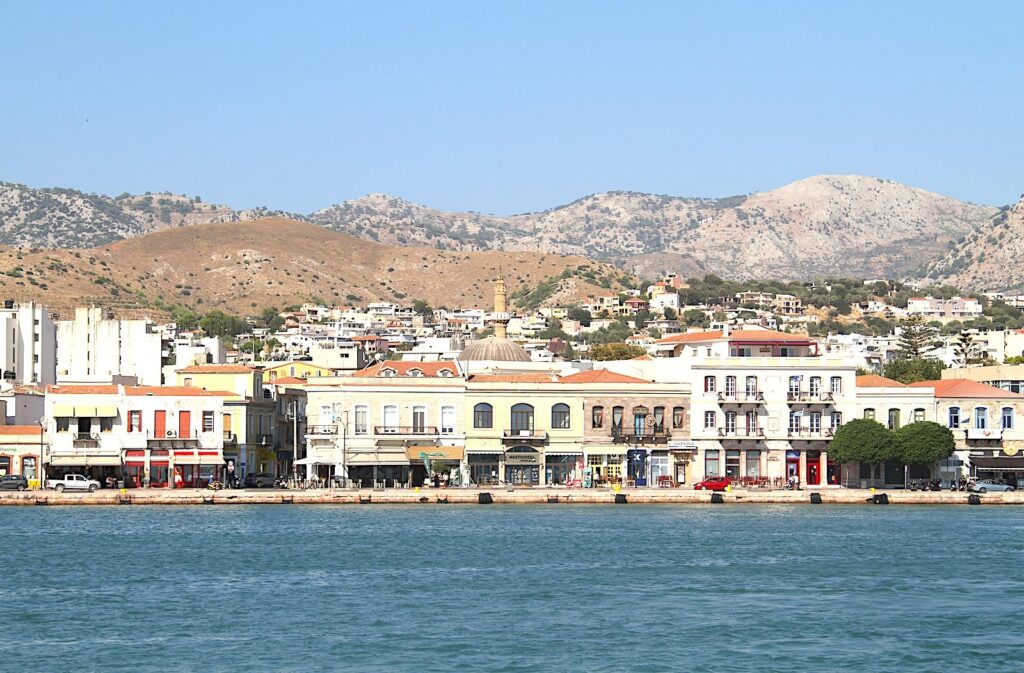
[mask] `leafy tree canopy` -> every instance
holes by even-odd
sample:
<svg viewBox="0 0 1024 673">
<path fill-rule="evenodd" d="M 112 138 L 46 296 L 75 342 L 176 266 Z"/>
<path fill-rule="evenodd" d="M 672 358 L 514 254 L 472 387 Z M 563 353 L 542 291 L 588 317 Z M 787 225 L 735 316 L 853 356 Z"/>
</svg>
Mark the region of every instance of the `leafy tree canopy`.
<svg viewBox="0 0 1024 673">
<path fill-rule="evenodd" d="M 877 464 L 894 458 L 896 452 L 893 434 L 882 424 L 870 419 L 854 419 L 839 427 L 828 448 L 829 457 L 839 463 L 854 462 L 862 462 Z"/>
<path fill-rule="evenodd" d="M 929 465 L 949 457 L 955 451 L 955 440 L 950 429 L 940 424 L 929 421 L 923 421 L 907 425 L 897 430 L 894 434 L 896 453 L 895 458 L 905 464 L 916 464 Z"/>
<path fill-rule="evenodd" d="M 643 355 L 646 351 L 641 347 L 619 342 L 615 343 L 596 344 L 591 347 L 590 352 L 590 356 L 592 360 L 599 361 L 618 360 L 629 359 Z"/>
</svg>

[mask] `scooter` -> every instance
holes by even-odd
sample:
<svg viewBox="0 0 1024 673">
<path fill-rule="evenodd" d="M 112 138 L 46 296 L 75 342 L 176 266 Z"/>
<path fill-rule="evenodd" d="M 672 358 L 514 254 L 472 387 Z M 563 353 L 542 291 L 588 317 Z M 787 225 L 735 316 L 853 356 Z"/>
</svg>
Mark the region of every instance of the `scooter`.
<svg viewBox="0 0 1024 673">
<path fill-rule="evenodd" d="M 274 488 L 281 489 L 285 489 L 289 488 L 288 482 L 284 477 L 279 476 L 274 479 Z"/>
</svg>

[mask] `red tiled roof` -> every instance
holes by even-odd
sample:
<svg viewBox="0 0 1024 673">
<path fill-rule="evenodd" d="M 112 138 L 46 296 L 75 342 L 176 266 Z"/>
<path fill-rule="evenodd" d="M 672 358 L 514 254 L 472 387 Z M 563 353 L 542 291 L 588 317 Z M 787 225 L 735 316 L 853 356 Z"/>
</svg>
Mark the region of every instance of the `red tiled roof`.
<svg viewBox="0 0 1024 673">
<path fill-rule="evenodd" d="M 714 341 L 722 338 L 723 334 L 722 330 L 704 330 L 697 332 L 690 332 L 672 335 L 658 340 L 656 343 L 666 344 L 701 342 Z"/>
<path fill-rule="evenodd" d="M 1012 398 L 1024 398 L 1024 395 L 1014 393 L 989 385 L 965 379 L 944 379 L 932 381 L 923 381 L 910 384 L 911 387 L 933 387 L 937 398 L 965 399 Z"/>
<path fill-rule="evenodd" d="M 309 381 L 305 378 L 295 377 L 287 376 L 289 377 L 280 377 L 270 382 L 271 383 L 277 385 L 296 385 L 305 384 Z"/>
<path fill-rule="evenodd" d="M 197 387 L 191 386 L 125 386 L 125 396 L 189 396 L 212 397 L 238 397 L 236 393 L 225 391 L 212 391 Z"/>
<path fill-rule="evenodd" d="M 246 365 L 236 364 L 203 364 L 199 365 L 194 365 L 178 370 L 181 373 L 207 374 L 212 373 L 225 373 L 240 374 L 253 372 L 255 369 Z"/>
<path fill-rule="evenodd" d="M 782 332 L 766 329 L 751 329 L 747 328 L 745 329 L 732 331 L 728 336 L 730 342 L 740 341 L 789 342 L 796 342 L 809 343 L 808 337 L 799 335 Z"/>
<path fill-rule="evenodd" d="M 521 373 L 519 374 L 477 374 L 470 376 L 469 380 L 478 383 L 556 383 L 561 381 L 556 374 L 534 373 Z"/>
<path fill-rule="evenodd" d="M 857 387 L 906 387 L 906 384 L 879 375 L 871 374 L 856 377 L 856 383 Z"/>
<path fill-rule="evenodd" d="M 103 384 L 67 384 L 65 385 L 53 385 L 47 386 L 46 394 L 81 394 L 104 395 L 115 395 L 119 393 L 119 389 L 117 385 Z"/>
<path fill-rule="evenodd" d="M 585 371 L 570 375 L 562 378 L 562 382 L 567 383 L 650 383 L 650 381 L 643 379 L 622 374 L 604 369 L 597 369 L 595 370 Z"/>
<path fill-rule="evenodd" d="M 39 436 L 43 430 L 38 425 L 0 425 L 0 435 L 28 435 Z"/>
<path fill-rule="evenodd" d="M 382 370 L 391 369 L 395 371 L 397 377 L 408 377 L 411 370 L 420 370 L 422 377 L 439 377 L 442 371 L 447 370 L 451 376 L 459 376 L 460 372 L 456 363 L 450 361 L 434 362 L 389 361 L 372 365 L 352 375 L 356 377 L 377 377 Z"/>
</svg>

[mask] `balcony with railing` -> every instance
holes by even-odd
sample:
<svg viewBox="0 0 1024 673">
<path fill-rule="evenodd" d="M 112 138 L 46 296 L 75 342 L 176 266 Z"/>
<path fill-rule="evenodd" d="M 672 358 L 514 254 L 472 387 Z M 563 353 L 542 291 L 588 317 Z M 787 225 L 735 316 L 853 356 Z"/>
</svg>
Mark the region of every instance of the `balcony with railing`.
<svg viewBox="0 0 1024 673">
<path fill-rule="evenodd" d="M 374 427 L 374 434 L 384 436 L 411 437 L 435 436 L 439 434 L 438 426 L 416 425 L 407 426 L 393 425 L 380 425 Z"/>
<path fill-rule="evenodd" d="M 316 425 L 308 425 L 306 428 L 306 436 L 325 436 L 336 435 L 338 431 L 338 426 L 335 424 L 320 424 Z"/>
<path fill-rule="evenodd" d="M 514 429 L 504 429 L 502 439 L 503 443 L 508 444 L 544 444 L 548 443 L 548 432 L 534 429 L 512 428 Z"/>
<path fill-rule="evenodd" d="M 833 437 L 836 429 L 826 426 L 818 427 L 788 427 L 787 434 L 790 438 L 805 439 L 827 439 Z"/>
<path fill-rule="evenodd" d="M 834 401 L 834 395 L 831 391 L 821 390 L 815 391 L 790 389 L 787 393 L 787 402 L 795 404 L 813 405 L 817 404 L 824 405 L 831 405 Z"/>
<path fill-rule="evenodd" d="M 760 404 L 766 402 L 762 392 L 755 390 L 727 391 L 718 392 L 717 397 L 719 404 Z"/>
<path fill-rule="evenodd" d="M 765 438 L 765 434 L 764 429 L 758 426 L 730 426 L 717 427 L 717 433 L 721 438 L 744 439 L 760 439 Z"/>
<path fill-rule="evenodd" d="M 98 433 L 75 433 L 73 440 L 73 446 L 76 448 L 92 448 L 100 446 L 100 438 Z"/>
<path fill-rule="evenodd" d="M 611 432 L 613 443 L 618 444 L 667 444 L 671 436 L 671 432 L 667 427 L 654 425 L 656 426 L 645 426 L 641 428 L 631 427 L 612 427 Z"/>
</svg>

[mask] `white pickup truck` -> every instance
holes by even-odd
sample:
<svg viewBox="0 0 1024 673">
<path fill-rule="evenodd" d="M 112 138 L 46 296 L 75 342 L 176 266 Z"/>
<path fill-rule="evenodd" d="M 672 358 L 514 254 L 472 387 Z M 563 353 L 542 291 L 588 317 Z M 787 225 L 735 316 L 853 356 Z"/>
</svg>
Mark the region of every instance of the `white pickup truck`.
<svg viewBox="0 0 1024 673">
<path fill-rule="evenodd" d="M 101 485 L 98 481 L 89 479 L 82 475 L 78 474 L 69 474 L 59 479 L 46 479 L 45 488 L 49 489 L 53 489 L 59 492 L 66 490 L 80 490 L 94 492 L 99 489 Z"/>
</svg>

